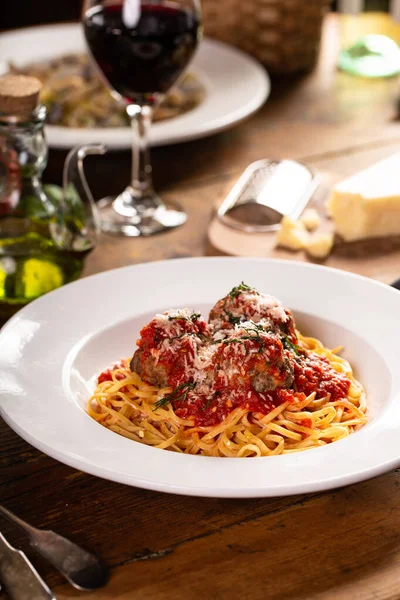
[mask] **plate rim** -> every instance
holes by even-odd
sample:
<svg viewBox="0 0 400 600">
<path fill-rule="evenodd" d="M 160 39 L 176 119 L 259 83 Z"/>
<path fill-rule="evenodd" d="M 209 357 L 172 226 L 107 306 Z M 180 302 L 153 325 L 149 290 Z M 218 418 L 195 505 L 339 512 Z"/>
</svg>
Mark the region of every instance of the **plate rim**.
<svg viewBox="0 0 400 600">
<path fill-rule="evenodd" d="M 247 67 L 252 69 L 255 76 L 259 78 L 262 83 L 257 94 L 250 98 L 244 109 L 239 107 L 228 116 L 218 117 L 217 124 L 213 124 L 216 119 L 210 119 L 206 129 L 203 123 L 178 134 L 173 134 L 168 139 L 161 134 L 157 134 L 157 122 L 152 128 L 150 135 L 150 146 L 155 147 L 179 144 L 204 138 L 220 133 L 239 124 L 250 117 L 262 107 L 269 97 L 271 92 L 271 80 L 266 68 L 256 59 L 239 48 L 216 39 L 205 36 L 201 43 L 224 51 L 228 51 L 231 55 L 235 55 L 247 63 Z M 80 144 L 88 143 L 89 139 L 104 132 L 116 137 L 106 142 L 108 149 L 114 151 L 130 150 L 130 141 L 117 141 L 117 135 L 123 131 L 127 137 L 130 132 L 130 127 L 116 128 L 89 128 L 85 129 L 71 128 L 55 125 L 46 125 L 46 135 L 49 148 L 67 149 Z M 0 40 L 9 38 L 26 33 L 38 32 L 58 28 L 65 28 L 78 29 L 81 21 L 65 21 L 12 29 L 0 33 Z M 196 67 L 205 85 L 209 76 L 206 70 Z M 158 123 L 161 125 L 173 123 L 174 119 Z M 80 132 L 85 138 L 78 139 Z M 191 110 L 185 115 L 190 115 Z"/>
<path fill-rule="evenodd" d="M 316 486 L 315 481 L 293 485 L 289 491 L 286 484 L 275 486 L 270 494 L 265 488 L 239 489 L 226 486 L 222 489 L 200 487 L 184 484 L 177 486 L 162 483 L 157 483 L 141 480 L 135 475 L 135 483 L 129 482 L 117 472 L 113 474 L 108 473 L 104 474 L 104 468 L 89 464 L 78 458 L 72 460 L 65 456 L 60 457 L 60 452 L 51 448 L 47 443 L 32 439 L 0 406 L 0 412 L 6 422 L 17 434 L 35 447 L 65 464 L 103 478 L 130 485 L 163 492 L 195 496 L 212 497 L 249 498 L 299 494 L 326 490 L 351 484 L 377 476 L 400 466 L 400 456 L 389 459 L 380 464 L 346 476 L 341 476 L 339 482 L 337 476 L 329 477 L 319 481 Z M 194 257 L 187 258 L 163 260 L 120 267 L 88 276 L 66 285 L 34 301 L 17 313 L 1 328 L 0 335 L 0 340 L 7 329 L 12 328 L 24 312 L 28 312 L 46 301 L 52 296 L 63 294 L 66 288 L 86 286 L 88 281 L 105 279 L 116 272 L 122 273 L 136 269 L 154 268 L 158 265 L 206 262 L 211 263 L 237 262 L 248 263 L 270 263 L 278 266 L 284 264 L 307 270 L 329 272 L 348 279 L 360 280 L 384 290 L 395 297 L 398 291 L 388 285 L 376 280 L 354 273 L 320 265 L 282 259 L 235 257 Z M 214 460 L 207 457 L 195 457 L 201 460 Z M 281 457 L 267 457 L 271 460 Z M 252 460 L 261 461 L 264 457 Z M 112 326 L 112 321 L 106 325 Z M 244 462 L 249 459 L 240 459 Z M 181 455 L 176 455 L 181 460 Z M 325 447 L 318 450 L 325 450 Z"/>
</svg>

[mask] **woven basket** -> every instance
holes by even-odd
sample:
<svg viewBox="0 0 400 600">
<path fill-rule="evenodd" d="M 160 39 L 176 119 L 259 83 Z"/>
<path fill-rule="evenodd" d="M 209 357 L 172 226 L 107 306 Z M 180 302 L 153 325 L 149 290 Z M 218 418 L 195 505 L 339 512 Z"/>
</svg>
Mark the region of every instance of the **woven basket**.
<svg viewBox="0 0 400 600">
<path fill-rule="evenodd" d="M 323 18 L 331 4 L 330 0 L 201 0 L 203 15 L 205 35 L 233 44 L 260 60 L 273 73 L 290 73 L 312 69 L 317 61 Z"/>
</svg>

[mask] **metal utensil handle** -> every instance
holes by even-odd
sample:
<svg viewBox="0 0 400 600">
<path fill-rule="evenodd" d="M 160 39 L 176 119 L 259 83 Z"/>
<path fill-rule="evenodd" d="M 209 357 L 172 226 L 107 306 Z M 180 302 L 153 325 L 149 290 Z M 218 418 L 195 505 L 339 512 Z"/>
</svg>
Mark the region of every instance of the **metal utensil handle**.
<svg viewBox="0 0 400 600">
<path fill-rule="evenodd" d="M 27 523 L 15 515 L 7 509 L 4 506 L 0 505 L 0 513 L 10 521 L 17 525 L 19 527 L 27 534 L 30 536 L 38 530 Z"/>
<path fill-rule="evenodd" d="M 400 291 L 400 279 L 398 279 L 390 284 L 391 286 L 392 287 Z"/>
<path fill-rule="evenodd" d="M 12 546 L 0 532 L 0 577 L 10 600 L 55 600 L 55 597 L 48 586 L 42 579 L 28 559 L 22 551 L 17 550 Z"/>
<path fill-rule="evenodd" d="M 104 585 L 107 579 L 107 574 L 106 570 L 95 555 L 87 551 L 69 540 L 50 530 L 43 530 L 33 527 L 15 515 L 4 507 L 0 505 L 0 513 L 5 517 L 18 526 L 29 536 L 31 546 L 48 561 L 75 587 L 82 590 L 93 590 Z"/>
</svg>

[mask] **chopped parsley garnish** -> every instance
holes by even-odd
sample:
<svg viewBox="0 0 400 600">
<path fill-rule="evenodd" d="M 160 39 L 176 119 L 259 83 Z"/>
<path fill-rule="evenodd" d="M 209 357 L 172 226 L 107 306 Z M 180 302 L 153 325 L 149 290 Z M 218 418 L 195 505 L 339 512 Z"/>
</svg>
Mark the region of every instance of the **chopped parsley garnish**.
<svg viewBox="0 0 400 600">
<path fill-rule="evenodd" d="M 170 341 L 181 339 L 185 336 L 187 336 L 192 335 L 186 332 L 183 332 L 183 333 L 177 336 L 172 337 L 170 338 L 166 338 L 171 340 Z"/>
<path fill-rule="evenodd" d="M 154 342 L 157 344 L 163 340 L 163 337 L 161 337 L 161 331 L 160 329 L 156 329 L 154 336 Z"/>
<path fill-rule="evenodd" d="M 201 410 L 203 411 L 207 410 L 215 399 L 219 396 L 220 396 L 220 392 L 215 392 L 205 403 Z"/>
<path fill-rule="evenodd" d="M 296 336 L 295 329 L 293 319 L 290 315 L 287 314 L 287 320 L 279 324 L 279 328 L 283 334 L 287 336 L 291 334 Z"/>
<path fill-rule="evenodd" d="M 210 340 L 211 338 L 205 334 L 201 333 L 197 333 L 199 334 L 192 334 L 197 336 L 202 342 L 210 342 Z"/>
<path fill-rule="evenodd" d="M 202 333 L 192 332 L 185 332 L 185 330 L 182 334 L 168 338 L 171 341 L 181 339 L 186 336 L 187 337 L 197 337 L 203 342 L 209 342 L 210 338 L 206 335 Z"/>
<path fill-rule="evenodd" d="M 263 326 L 262 324 L 253 322 L 252 325 L 256 330 L 264 332 L 268 331 L 269 329 Z M 252 329 L 248 328 L 246 329 L 252 331 L 250 330 Z"/>
<path fill-rule="evenodd" d="M 235 316 L 229 311 L 225 309 L 225 314 L 227 315 L 228 319 L 229 322 L 234 325 L 240 323 L 242 317 L 240 316 Z"/>
<path fill-rule="evenodd" d="M 181 315 L 171 316 L 168 317 L 169 322 L 170 321 L 175 320 L 182 320 L 188 322 L 193 322 L 201 317 L 201 314 L 199 313 L 192 313 L 189 317 L 185 317 Z"/>
<path fill-rule="evenodd" d="M 287 336 L 282 337 L 282 341 L 284 348 L 290 351 L 292 351 L 298 356 L 303 356 L 305 355 L 305 351 L 300 347 L 292 342 L 291 342 Z"/>
<path fill-rule="evenodd" d="M 239 343 L 245 344 L 243 343 L 247 340 L 256 341 L 260 343 L 259 352 L 260 354 L 264 349 L 264 341 L 261 337 L 260 332 L 264 332 L 263 327 L 257 324 L 253 323 L 253 327 L 243 327 L 244 330 L 248 332 L 249 335 L 242 336 L 243 337 L 237 338 L 225 339 L 220 342 L 224 344 Z M 251 336 L 250 334 L 255 334 Z"/>
<path fill-rule="evenodd" d="M 235 287 L 230 291 L 229 295 L 232 299 L 238 296 L 243 292 L 250 291 L 256 291 L 255 289 L 249 286 L 242 281 L 240 285 Z"/>
<path fill-rule="evenodd" d="M 164 406 L 170 403 L 172 404 L 178 401 L 185 402 L 187 399 L 189 391 L 193 390 L 196 386 L 196 383 L 186 382 L 177 386 L 173 391 L 157 401 L 154 405 L 153 412 L 159 408 Z"/>
</svg>

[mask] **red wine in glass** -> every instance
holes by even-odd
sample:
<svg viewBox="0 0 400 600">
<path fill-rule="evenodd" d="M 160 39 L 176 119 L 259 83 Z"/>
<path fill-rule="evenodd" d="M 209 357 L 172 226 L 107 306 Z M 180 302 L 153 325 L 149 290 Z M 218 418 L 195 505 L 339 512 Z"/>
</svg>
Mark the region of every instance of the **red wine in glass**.
<svg viewBox="0 0 400 600">
<path fill-rule="evenodd" d="M 197 46 L 200 25 L 198 16 L 195 11 L 174 2 L 167 1 L 156 4 L 139 2 L 130 4 L 131 12 L 122 4 L 103 4 L 89 9 L 84 16 L 83 22 L 86 39 L 93 57 L 101 71 L 113 89 L 128 102 L 143 105 L 153 103 L 158 94 L 163 94 L 168 91 L 178 78 L 189 62 Z"/>
<path fill-rule="evenodd" d="M 130 185 L 116 197 L 104 198 L 97 203 L 102 231 L 130 236 L 151 235 L 182 225 L 188 219 L 185 211 L 178 205 L 170 201 L 166 204 L 155 192 L 152 184 L 149 139 L 153 110 L 183 72 L 192 58 L 201 37 L 201 9 L 199 0 L 84 0 L 83 15 L 84 32 L 90 53 L 103 78 L 107 82 L 113 93 L 124 100 L 132 129 L 132 173 Z"/>
</svg>

